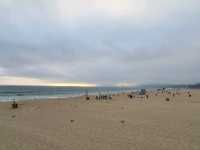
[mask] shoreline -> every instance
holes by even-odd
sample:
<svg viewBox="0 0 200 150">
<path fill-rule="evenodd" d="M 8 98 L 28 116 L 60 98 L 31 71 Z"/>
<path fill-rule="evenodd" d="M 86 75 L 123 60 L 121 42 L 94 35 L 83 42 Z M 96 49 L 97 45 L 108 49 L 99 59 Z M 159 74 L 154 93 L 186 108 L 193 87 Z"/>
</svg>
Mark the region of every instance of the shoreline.
<svg viewBox="0 0 200 150">
<path fill-rule="evenodd" d="M 47 95 L 31 95 L 15 96 L 0 96 L 0 102 L 12 101 L 14 100 L 18 101 L 25 100 L 40 100 L 45 99 L 43 100 L 48 99 L 61 99 L 59 98 L 64 99 L 69 98 L 78 97 L 86 95 L 85 93 L 81 93 L 77 94 L 60 94 L 62 95 L 57 94 L 51 95 L 53 94 Z M 130 90 L 126 90 L 128 91 L 117 91 L 109 92 L 111 91 L 107 92 L 104 91 L 100 92 L 90 92 L 87 94 L 93 96 L 96 95 L 102 94 L 111 95 L 121 93 L 127 93 L 132 91 Z"/>
<path fill-rule="evenodd" d="M 67 100 L 76 99 L 80 99 L 84 97 L 84 99 L 86 95 L 84 94 L 76 94 L 72 95 L 58 96 L 49 96 L 39 97 L 38 95 L 38 98 L 30 98 L 14 99 L 14 98 L 10 100 L 0 100 L 0 103 L 9 103 L 13 101 L 14 100 L 18 102 L 23 102 L 34 101 L 38 102 L 36 101 L 46 101 Z M 133 89 L 132 91 L 130 90 L 131 91 L 126 90 L 128 91 L 110 92 L 102 92 L 102 94 L 109 95 L 116 95 L 121 96 L 119 95 L 126 94 L 128 96 L 129 93 L 133 92 Z M 88 95 L 89 97 L 93 97 L 100 94 L 101 92 L 97 93 L 89 93 Z M 148 90 L 146 91 L 150 93 L 154 93 L 158 90 L 154 89 L 150 89 L 152 90 Z M 190 92 L 191 91 L 197 92 L 195 91 L 200 91 L 200 89 L 189 89 Z M 186 90 L 187 89 L 179 89 L 178 91 L 182 92 L 186 92 L 188 89 Z M 136 89 L 134 92 L 137 91 Z"/>
<path fill-rule="evenodd" d="M 40 101 L 44 100 L 44 101 L 48 100 L 63 99 L 67 100 L 72 98 L 76 98 L 83 97 L 86 95 L 84 94 L 68 94 L 70 95 L 56 96 L 57 95 L 53 96 L 34 96 L 36 97 L 30 96 L 29 97 L 30 97 L 31 97 L 33 98 L 29 98 L 28 95 L 26 99 L 26 96 L 20 99 L 20 97 L 14 98 L 10 98 L 10 100 L 0 100 L 0 104 L 2 101 L 3 103 L 6 102 L 12 102 L 13 100 L 21 102 L 19 101 L 38 101 L 42 100 Z M 99 93 L 103 94 L 108 95 L 113 95 L 127 93 L 125 94 L 132 92 L 130 91 L 126 90 L 128 91 L 111 92 L 100 92 L 89 93 L 88 96 L 92 96 L 92 97 L 101 94 Z"/>
</svg>

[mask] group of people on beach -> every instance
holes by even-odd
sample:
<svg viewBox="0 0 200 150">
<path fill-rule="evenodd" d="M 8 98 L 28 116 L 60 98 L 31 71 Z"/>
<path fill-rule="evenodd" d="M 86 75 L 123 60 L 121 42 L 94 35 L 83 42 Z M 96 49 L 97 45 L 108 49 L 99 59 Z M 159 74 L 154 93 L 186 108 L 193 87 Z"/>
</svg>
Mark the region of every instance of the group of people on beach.
<svg viewBox="0 0 200 150">
<path fill-rule="evenodd" d="M 97 101 L 98 100 L 111 100 L 112 98 L 112 96 L 111 95 L 107 95 L 103 94 L 105 95 L 99 95 L 95 97 Z"/>
</svg>

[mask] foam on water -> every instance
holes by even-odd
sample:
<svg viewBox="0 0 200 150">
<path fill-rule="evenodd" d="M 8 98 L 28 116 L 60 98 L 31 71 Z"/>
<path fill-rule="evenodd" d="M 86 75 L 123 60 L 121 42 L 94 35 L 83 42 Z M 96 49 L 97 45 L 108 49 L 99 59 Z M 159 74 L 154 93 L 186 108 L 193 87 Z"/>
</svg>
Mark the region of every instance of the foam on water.
<svg viewBox="0 0 200 150">
<path fill-rule="evenodd" d="M 15 99 L 16 100 L 35 100 L 40 99 L 59 98 L 73 97 L 78 96 L 85 95 L 86 91 L 91 95 L 98 94 L 98 93 L 105 94 L 103 93 L 109 94 L 123 92 L 129 91 L 133 90 L 133 88 L 113 87 L 86 87 L 88 88 L 82 87 L 59 87 L 39 86 L 0 86 L 0 101 L 11 101 Z"/>
</svg>

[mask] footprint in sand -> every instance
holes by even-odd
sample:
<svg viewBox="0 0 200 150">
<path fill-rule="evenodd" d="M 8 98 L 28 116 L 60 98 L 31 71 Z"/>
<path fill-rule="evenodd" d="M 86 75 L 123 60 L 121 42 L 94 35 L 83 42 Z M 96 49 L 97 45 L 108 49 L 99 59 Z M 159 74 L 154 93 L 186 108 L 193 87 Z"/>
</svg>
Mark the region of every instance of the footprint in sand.
<svg viewBox="0 0 200 150">
<path fill-rule="evenodd" d="M 75 122 L 75 120 L 70 120 L 71 123 Z"/>
<path fill-rule="evenodd" d="M 15 115 L 10 116 L 13 118 L 14 118 L 17 116 Z"/>
<path fill-rule="evenodd" d="M 120 123 L 123 124 L 126 122 L 123 120 L 121 120 Z"/>
</svg>

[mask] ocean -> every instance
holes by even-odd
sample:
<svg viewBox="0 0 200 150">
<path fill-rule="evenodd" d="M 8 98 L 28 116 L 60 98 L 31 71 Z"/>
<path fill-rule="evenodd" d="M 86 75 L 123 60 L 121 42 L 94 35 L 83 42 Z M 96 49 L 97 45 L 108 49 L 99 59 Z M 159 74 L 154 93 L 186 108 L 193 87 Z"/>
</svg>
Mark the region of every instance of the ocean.
<svg viewBox="0 0 200 150">
<path fill-rule="evenodd" d="M 4 101 L 21 100 L 36 100 L 40 99 L 59 98 L 63 98 L 74 97 L 84 95 L 87 93 L 90 95 L 99 94 L 97 93 L 106 94 L 110 94 L 122 92 L 126 92 L 134 90 L 134 88 L 114 87 L 69 87 L 63 87 L 43 86 L 0 86 L 0 101 Z"/>
</svg>

